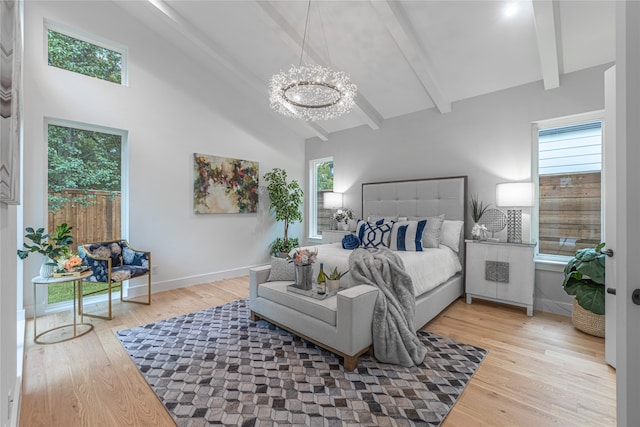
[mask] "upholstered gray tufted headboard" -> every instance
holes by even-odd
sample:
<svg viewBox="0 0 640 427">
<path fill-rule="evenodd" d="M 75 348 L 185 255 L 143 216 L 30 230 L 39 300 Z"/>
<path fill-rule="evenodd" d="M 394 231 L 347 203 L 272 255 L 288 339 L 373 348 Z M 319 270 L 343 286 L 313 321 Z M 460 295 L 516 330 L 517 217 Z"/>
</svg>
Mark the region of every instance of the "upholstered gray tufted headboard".
<svg viewBox="0 0 640 427">
<path fill-rule="evenodd" d="M 445 219 L 466 221 L 467 197 L 467 176 L 458 176 L 454 177 L 448 177 L 372 183 L 362 183 L 362 218 L 366 219 L 371 216 L 396 216 L 405 217 L 410 216 L 427 217 L 445 214 Z M 464 267 L 464 226 L 460 238 L 460 249 L 459 255 Z"/>
<path fill-rule="evenodd" d="M 466 220 L 467 177 L 463 176 L 453 177 L 372 183 L 362 183 L 362 214 L 364 219 L 370 216 L 434 216 L 445 214 L 445 219 L 456 220 Z"/>
</svg>

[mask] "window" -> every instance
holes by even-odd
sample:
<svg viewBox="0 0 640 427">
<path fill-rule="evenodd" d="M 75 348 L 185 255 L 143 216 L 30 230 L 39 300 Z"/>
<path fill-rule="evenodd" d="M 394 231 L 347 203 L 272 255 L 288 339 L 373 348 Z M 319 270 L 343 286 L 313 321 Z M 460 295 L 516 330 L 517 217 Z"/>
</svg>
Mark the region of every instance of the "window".
<svg viewBox="0 0 640 427">
<path fill-rule="evenodd" d="M 47 125 L 48 141 L 48 226 L 50 230 L 63 222 L 73 227 L 72 234 L 74 245 L 92 242 L 119 239 L 123 237 L 122 227 L 123 149 L 125 133 L 89 126 L 50 121 Z M 73 288 L 70 283 L 57 286 L 48 286 L 48 304 L 50 304 L 73 299 Z M 74 253 L 78 250 L 72 247 Z"/>
<path fill-rule="evenodd" d="M 323 193 L 333 191 L 333 157 L 320 159 L 311 160 L 310 164 L 309 197 L 309 237 L 318 239 L 322 238 L 322 231 L 331 229 L 332 213 L 332 209 L 323 209 Z"/>
<path fill-rule="evenodd" d="M 108 43 L 100 43 L 96 41 L 88 41 L 79 36 L 66 34 L 57 30 L 54 25 L 49 24 L 47 29 L 48 65 L 115 83 L 126 84 L 125 80 L 126 48 L 111 48 L 104 46 Z"/>
<path fill-rule="evenodd" d="M 601 212 L 602 200 L 601 172 L 602 168 L 602 119 L 589 118 L 584 121 L 576 121 L 562 124 L 550 122 L 537 126 L 537 172 L 539 189 L 538 224 L 538 250 L 540 255 L 553 257 L 574 255 L 577 249 L 596 246 L 602 239 L 602 216 Z"/>
</svg>

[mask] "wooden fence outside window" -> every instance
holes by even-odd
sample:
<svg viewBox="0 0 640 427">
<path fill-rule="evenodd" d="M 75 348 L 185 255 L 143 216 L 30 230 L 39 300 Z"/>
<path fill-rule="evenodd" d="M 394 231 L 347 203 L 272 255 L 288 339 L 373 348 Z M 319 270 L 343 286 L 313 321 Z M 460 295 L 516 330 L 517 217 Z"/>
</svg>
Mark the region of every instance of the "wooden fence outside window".
<svg viewBox="0 0 640 427">
<path fill-rule="evenodd" d="M 54 230 L 55 226 L 66 222 L 69 226 L 73 226 L 72 235 L 74 244 L 72 249 L 75 254 L 78 245 L 94 242 L 121 239 L 121 193 L 108 191 L 91 191 L 68 189 L 54 195 L 58 197 L 63 197 L 73 201 L 64 203 L 63 207 L 55 212 L 48 212 L 48 227 L 50 231 Z M 82 199 L 88 202 L 76 201 Z"/>
<path fill-rule="evenodd" d="M 539 253 L 544 254 L 552 254 L 573 256 L 576 250 L 589 247 L 594 247 L 600 242 L 602 234 L 601 223 L 601 173 L 597 172 L 568 174 L 546 175 L 539 177 L 540 210 L 539 215 Z"/>
</svg>

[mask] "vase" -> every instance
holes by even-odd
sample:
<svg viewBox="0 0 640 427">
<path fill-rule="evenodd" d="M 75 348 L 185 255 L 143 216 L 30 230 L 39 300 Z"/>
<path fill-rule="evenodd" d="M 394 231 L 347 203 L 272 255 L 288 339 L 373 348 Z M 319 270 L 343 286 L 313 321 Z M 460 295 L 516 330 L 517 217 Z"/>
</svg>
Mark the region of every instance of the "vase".
<svg viewBox="0 0 640 427">
<path fill-rule="evenodd" d="M 55 266 L 47 264 L 52 262 L 52 260 L 48 258 L 45 258 L 40 268 L 40 277 L 44 278 L 48 278 L 52 277 L 54 269 L 54 267 Z"/>
<path fill-rule="evenodd" d="M 345 223 L 341 223 L 342 230 L 347 231 L 349 231 L 349 223 L 347 222 L 343 222 Z"/>
<path fill-rule="evenodd" d="M 313 272 L 311 264 L 303 265 L 299 265 L 295 264 L 295 286 L 300 289 L 305 290 L 312 290 Z"/>
<path fill-rule="evenodd" d="M 326 282 L 327 288 L 327 292 L 334 292 L 338 290 L 340 282 L 340 279 L 335 280 L 327 279 Z"/>
<path fill-rule="evenodd" d="M 572 322 L 575 328 L 590 335 L 598 337 L 605 337 L 605 315 L 597 315 L 581 307 L 578 303 L 576 299 L 574 299 L 573 303 Z"/>
</svg>

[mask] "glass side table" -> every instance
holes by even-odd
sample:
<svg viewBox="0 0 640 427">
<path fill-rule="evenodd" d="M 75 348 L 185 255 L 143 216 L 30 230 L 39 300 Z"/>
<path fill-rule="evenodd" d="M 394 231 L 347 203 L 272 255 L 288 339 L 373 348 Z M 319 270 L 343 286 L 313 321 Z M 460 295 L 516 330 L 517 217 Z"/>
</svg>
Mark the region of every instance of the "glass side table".
<svg viewBox="0 0 640 427">
<path fill-rule="evenodd" d="M 44 278 L 39 276 L 32 279 L 34 290 L 33 296 L 34 302 L 34 313 L 33 317 L 34 325 L 34 342 L 41 344 L 52 344 L 67 341 L 84 335 L 93 330 L 94 326 L 90 323 L 84 323 L 83 314 L 80 312 L 80 323 L 77 323 L 77 312 L 76 299 L 80 308 L 82 305 L 82 282 L 84 278 L 91 276 L 92 272 L 90 270 L 77 276 L 73 276 L 57 278 Z M 73 299 L 73 323 L 59 326 L 37 333 L 37 304 L 36 291 L 38 285 L 42 285 L 47 286 L 55 284 L 61 284 L 63 283 L 73 283 L 74 296 Z M 43 336 L 55 331 L 73 327 L 73 335 L 53 341 L 47 341 L 41 340 Z M 79 333 L 78 330 L 81 325 L 83 330 Z"/>
</svg>

